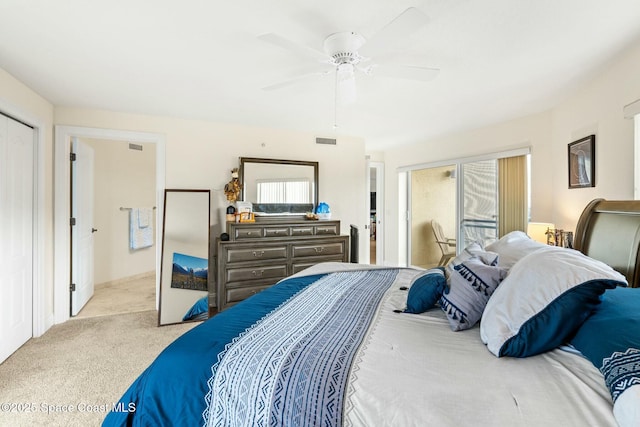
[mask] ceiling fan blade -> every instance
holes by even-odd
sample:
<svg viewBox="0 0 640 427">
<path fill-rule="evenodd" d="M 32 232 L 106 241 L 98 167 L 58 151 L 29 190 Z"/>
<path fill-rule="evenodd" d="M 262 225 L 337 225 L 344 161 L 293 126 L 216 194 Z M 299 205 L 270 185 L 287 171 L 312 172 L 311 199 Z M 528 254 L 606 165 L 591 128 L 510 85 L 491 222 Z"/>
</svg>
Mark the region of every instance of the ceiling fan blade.
<svg viewBox="0 0 640 427">
<path fill-rule="evenodd" d="M 332 70 L 325 70 L 321 71 L 306 72 L 298 74 L 291 76 L 280 82 L 262 87 L 262 90 L 267 91 L 271 91 L 280 89 L 294 85 L 299 83 L 307 79 L 314 77 L 322 77 L 328 75 Z"/>
<path fill-rule="evenodd" d="M 258 36 L 259 39 L 266 42 L 296 54 L 304 56 L 320 61 L 328 62 L 330 58 L 325 53 L 307 46 L 304 46 L 283 37 L 274 33 L 267 33 Z"/>
<path fill-rule="evenodd" d="M 427 24 L 429 20 L 427 16 L 415 7 L 410 7 L 403 12 L 384 27 L 370 38 L 364 46 L 360 49 L 360 53 L 364 56 L 376 56 L 393 51 L 395 49 L 409 37 Z"/>
<path fill-rule="evenodd" d="M 439 73 L 440 69 L 426 67 L 406 65 L 376 65 L 371 67 L 370 75 L 401 79 L 405 79 L 425 82 L 433 80 Z"/>
</svg>

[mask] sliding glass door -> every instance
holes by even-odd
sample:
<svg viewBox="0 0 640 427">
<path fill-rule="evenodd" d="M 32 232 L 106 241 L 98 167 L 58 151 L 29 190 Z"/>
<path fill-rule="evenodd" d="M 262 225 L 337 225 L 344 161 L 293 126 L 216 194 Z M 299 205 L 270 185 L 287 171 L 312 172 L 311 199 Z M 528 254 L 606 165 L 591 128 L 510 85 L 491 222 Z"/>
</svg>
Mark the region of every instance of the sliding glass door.
<svg viewBox="0 0 640 427">
<path fill-rule="evenodd" d="M 462 239 L 461 249 L 472 243 L 476 241 L 489 242 L 495 240 L 498 236 L 498 178 L 497 160 L 493 159 L 462 164 L 462 184 L 460 190 L 462 194 L 461 218 L 459 234 Z"/>
<path fill-rule="evenodd" d="M 445 251 L 449 250 L 455 252 L 455 244 L 440 246 L 434 230 L 434 224 L 439 224 L 446 238 L 454 239 L 456 232 L 456 188 L 457 184 L 456 173 L 456 164 L 415 170 L 409 174 L 410 212 L 409 230 L 410 236 L 410 264 L 417 267 L 430 268 L 439 264 Z"/>
<path fill-rule="evenodd" d="M 528 216 L 528 183 L 527 151 L 511 152 L 503 156 L 489 156 L 478 159 L 465 159 L 450 163 L 407 169 L 407 259 L 409 265 L 428 268 L 448 263 L 447 250 L 453 251 L 454 255 L 474 241 L 480 241 L 486 244 L 513 230 L 525 230 Z"/>
</svg>

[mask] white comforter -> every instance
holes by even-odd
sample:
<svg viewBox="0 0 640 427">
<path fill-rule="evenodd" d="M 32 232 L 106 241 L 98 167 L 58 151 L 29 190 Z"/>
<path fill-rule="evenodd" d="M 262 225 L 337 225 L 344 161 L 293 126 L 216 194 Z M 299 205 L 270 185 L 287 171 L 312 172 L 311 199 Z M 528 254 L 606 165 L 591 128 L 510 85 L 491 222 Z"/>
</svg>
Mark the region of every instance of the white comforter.
<svg viewBox="0 0 640 427">
<path fill-rule="evenodd" d="M 452 332 L 443 312 L 437 308 L 420 315 L 393 312 L 405 306 L 407 291 L 398 288 L 409 283 L 418 270 L 404 269 L 400 273 L 396 284 L 388 291 L 372 325 L 369 336 L 360 349 L 350 375 L 344 422 L 348 426 L 616 426 L 609 392 L 599 371 L 586 358 L 559 349 L 537 356 L 522 359 L 494 357 L 481 342 L 478 327 L 463 332 Z M 362 269 L 366 266 L 351 264 L 322 264 L 304 271 L 300 275 L 312 274 L 335 269 Z"/>
</svg>

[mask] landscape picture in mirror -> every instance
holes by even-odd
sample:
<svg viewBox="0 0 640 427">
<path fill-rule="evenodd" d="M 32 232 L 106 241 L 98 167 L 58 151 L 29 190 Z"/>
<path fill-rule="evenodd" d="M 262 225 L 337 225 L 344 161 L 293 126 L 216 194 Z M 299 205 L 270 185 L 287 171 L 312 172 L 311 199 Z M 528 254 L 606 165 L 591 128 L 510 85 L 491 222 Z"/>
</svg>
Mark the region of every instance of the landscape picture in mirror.
<svg viewBox="0 0 640 427">
<path fill-rule="evenodd" d="M 187 289 L 203 291 L 207 291 L 208 265 L 208 259 L 196 257 L 176 252 L 173 255 L 173 264 L 171 282 L 171 288 Z"/>
<path fill-rule="evenodd" d="M 303 215 L 314 210 L 318 200 L 318 162 L 253 158 L 241 157 L 240 164 L 241 200 L 252 204 L 253 212 L 258 216 Z"/>
</svg>

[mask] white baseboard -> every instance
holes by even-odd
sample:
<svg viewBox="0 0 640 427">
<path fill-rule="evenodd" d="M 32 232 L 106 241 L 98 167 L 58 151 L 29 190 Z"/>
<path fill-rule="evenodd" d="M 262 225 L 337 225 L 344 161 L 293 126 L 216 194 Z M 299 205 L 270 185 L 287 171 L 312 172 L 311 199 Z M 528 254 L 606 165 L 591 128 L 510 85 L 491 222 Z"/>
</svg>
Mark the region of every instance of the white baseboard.
<svg viewBox="0 0 640 427">
<path fill-rule="evenodd" d="M 148 272 L 140 273 L 138 274 L 121 278 L 106 282 L 99 283 L 94 285 L 96 288 L 116 285 L 133 281 L 138 280 L 144 279 L 152 277 L 155 277 L 155 271 L 150 271 Z"/>
</svg>

